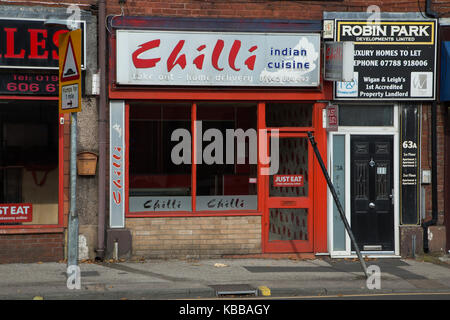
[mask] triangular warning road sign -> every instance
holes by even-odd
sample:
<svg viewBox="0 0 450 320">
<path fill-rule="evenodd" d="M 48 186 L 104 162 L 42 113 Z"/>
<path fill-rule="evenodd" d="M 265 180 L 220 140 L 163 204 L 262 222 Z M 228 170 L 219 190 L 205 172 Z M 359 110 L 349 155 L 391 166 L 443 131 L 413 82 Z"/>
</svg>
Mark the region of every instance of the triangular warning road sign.
<svg viewBox="0 0 450 320">
<path fill-rule="evenodd" d="M 72 41 L 70 35 L 69 37 L 66 48 L 65 53 L 64 62 L 61 75 L 61 82 L 71 81 L 72 80 L 76 80 L 80 78 L 80 72 L 73 47 Z"/>
</svg>

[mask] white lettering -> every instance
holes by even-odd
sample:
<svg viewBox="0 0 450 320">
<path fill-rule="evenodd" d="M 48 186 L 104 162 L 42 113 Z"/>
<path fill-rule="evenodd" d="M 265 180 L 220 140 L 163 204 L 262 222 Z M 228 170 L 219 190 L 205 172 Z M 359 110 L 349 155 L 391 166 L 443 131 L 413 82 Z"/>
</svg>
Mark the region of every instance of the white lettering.
<svg viewBox="0 0 450 320">
<path fill-rule="evenodd" d="M 81 289 L 81 271 L 79 266 L 73 265 L 69 265 L 67 269 L 67 276 L 68 274 L 67 282 L 66 284 L 68 289 L 72 290 L 73 289 Z"/>
<path fill-rule="evenodd" d="M 369 276 L 366 281 L 366 284 L 367 288 L 371 290 L 376 289 L 381 289 L 381 274 L 380 267 L 376 265 L 370 265 L 367 269 Z"/>
<path fill-rule="evenodd" d="M 224 305 L 223 308 L 223 314 L 234 315 L 247 315 L 251 314 L 262 315 L 267 315 L 269 311 L 270 305 L 245 305 L 240 304 L 236 305 Z"/>
<path fill-rule="evenodd" d="M 181 315 L 205 315 L 209 318 L 211 316 L 212 312 L 214 309 L 214 307 L 204 307 L 200 306 L 196 307 L 195 306 L 191 306 L 188 304 L 186 304 L 186 306 L 180 308 L 179 313 Z"/>
</svg>

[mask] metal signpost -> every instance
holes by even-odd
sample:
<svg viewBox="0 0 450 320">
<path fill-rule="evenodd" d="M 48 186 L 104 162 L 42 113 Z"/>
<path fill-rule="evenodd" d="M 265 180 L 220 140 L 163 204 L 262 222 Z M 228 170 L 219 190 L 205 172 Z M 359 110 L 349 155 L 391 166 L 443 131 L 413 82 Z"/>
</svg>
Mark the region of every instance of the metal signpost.
<svg viewBox="0 0 450 320">
<path fill-rule="evenodd" d="M 71 191 L 70 200 L 70 210 L 68 222 L 68 266 L 77 265 L 78 257 L 78 215 L 76 211 L 76 177 L 77 123 L 77 112 L 81 111 L 81 36 L 82 34 L 81 28 L 59 36 L 59 108 L 60 113 L 71 113 L 71 153 L 70 176 Z"/>
<path fill-rule="evenodd" d="M 353 234 L 346 218 L 344 211 L 336 193 L 335 189 L 332 183 L 324 164 L 321 156 L 318 150 L 313 134 L 310 132 L 308 132 L 308 138 L 312 146 L 314 151 L 322 170 L 326 180 L 331 193 L 334 199 L 336 206 L 338 209 L 341 218 L 353 244 L 357 255 L 359 259 L 364 273 L 367 279 L 369 277 L 366 265 L 364 260 L 361 254 Z"/>
</svg>

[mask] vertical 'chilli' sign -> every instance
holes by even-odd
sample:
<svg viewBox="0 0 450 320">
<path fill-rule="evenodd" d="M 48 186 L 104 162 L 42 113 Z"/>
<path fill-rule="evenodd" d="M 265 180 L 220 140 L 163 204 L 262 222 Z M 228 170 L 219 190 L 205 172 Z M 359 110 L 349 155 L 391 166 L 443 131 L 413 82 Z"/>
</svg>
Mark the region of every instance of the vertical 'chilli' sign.
<svg viewBox="0 0 450 320">
<path fill-rule="evenodd" d="M 125 134 L 124 111 L 125 107 L 123 101 L 112 101 L 110 104 L 110 180 L 110 228 L 123 228 L 124 224 L 125 194 L 124 195 L 125 185 Z"/>
</svg>

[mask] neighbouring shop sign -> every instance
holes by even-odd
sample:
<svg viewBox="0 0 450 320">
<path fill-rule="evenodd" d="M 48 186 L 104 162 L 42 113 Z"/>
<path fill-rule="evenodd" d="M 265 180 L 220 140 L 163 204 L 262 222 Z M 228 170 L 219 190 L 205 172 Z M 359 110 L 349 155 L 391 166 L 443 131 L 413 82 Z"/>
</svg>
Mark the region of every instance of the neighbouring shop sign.
<svg viewBox="0 0 450 320">
<path fill-rule="evenodd" d="M 32 203 L 21 203 L 19 204 L 0 204 L 0 223 L 13 223 L 32 222 Z"/>
<path fill-rule="evenodd" d="M 334 95 L 336 99 L 363 100 L 363 99 L 378 100 L 434 100 L 436 89 L 436 21 L 381 21 L 377 23 L 362 21 L 336 20 L 336 33 L 337 41 L 354 41 L 354 80 L 347 82 L 336 82 Z"/>
<path fill-rule="evenodd" d="M 418 194 L 419 190 L 418 186 L 419 180 L 419 126 L 419 122 L 418 107 L 415 105 L 403 105 L 401 113 L 401 175 L 400 179 L 401 187 L 401 224 L 409 224 L 415 225 L 419 223 L 419 211 L 418 204 L 419 198 Z"/>
<path fill-rule="evenodd" d="M 274 187 L 303 187 L 304 185 L 304 179 L 303 175 L 274 175 L 273 179 L 273 183 Z"/>
<path fill-rule="evenodd" d="M 165 31 L 141 31 L 117 30 L 116 80 L 118 85 L 156 85 L 211 86 L 265 86 L 314 87 L 319 85 L 320 59 L 320 34 L 263 33 L 189 32 Z"/>
<path fill-rule="evenodd" d="M 22 18 L 18 19 L 6 18 L 0 18 L 0 68 L 50 69 L 58 69 L 59 57 L 58 55 L 59 35 L 71 31 L 64 25 L 45 25 L 45 19 L 30 19 Z M 83 41 L 82 60 L 82 67 L 84 70 L 86 65 L 85 60 L 85 41 Z M 83 40 L 85 40 L 85 21 L 79 21 L 83 34 Z"/>
<path fill-rule="evenodd" d="M 13 71 L 15 72 L 4 73 L 0 73 L 0 94 L 2 95 L 6 94 L 19 95 L 52 95 L 54 96 L 58 95 L 58 74 L 30 73 L 19 72 Z"/>
</svg>

